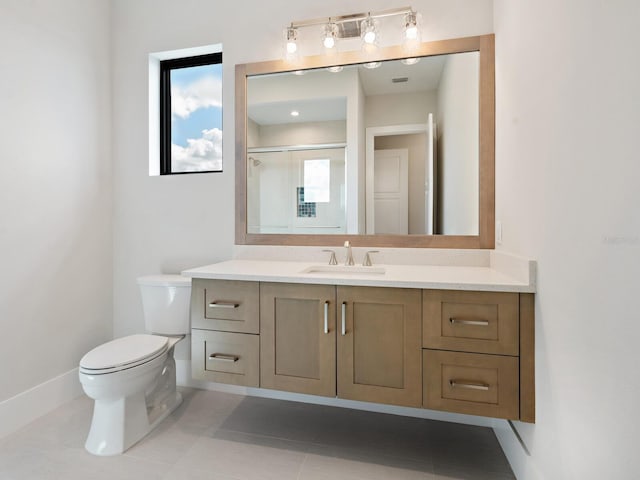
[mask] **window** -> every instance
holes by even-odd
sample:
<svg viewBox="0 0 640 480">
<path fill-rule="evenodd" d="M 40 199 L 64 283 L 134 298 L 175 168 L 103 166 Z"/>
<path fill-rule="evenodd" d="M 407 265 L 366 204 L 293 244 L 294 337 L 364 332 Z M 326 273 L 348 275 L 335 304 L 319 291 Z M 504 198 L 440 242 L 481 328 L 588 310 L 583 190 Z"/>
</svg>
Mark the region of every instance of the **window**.
<svg viewBox="0 0 640 480">
<path fill-rule="evenodd" d="M 222 172 L 222 52 L 210 54 L 160 61 L 160 175 L 200 172 Z"/>
<path fill-rule="evenodd" d="M 304 160 L 304 202 L 322 203 L 326 202 L 330 202 L 331 185 L 330 184 L 330 159 L 314 159 L 312 160 Z"/>
</svg>

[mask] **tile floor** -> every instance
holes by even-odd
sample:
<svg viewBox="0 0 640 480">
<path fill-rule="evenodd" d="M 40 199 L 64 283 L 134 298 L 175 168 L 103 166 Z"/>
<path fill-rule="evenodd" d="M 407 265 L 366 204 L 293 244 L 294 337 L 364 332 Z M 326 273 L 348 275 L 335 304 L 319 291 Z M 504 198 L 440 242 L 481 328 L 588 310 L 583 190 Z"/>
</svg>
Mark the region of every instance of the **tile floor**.
<svg viewBox="0 0 640 480">
<path fill-rule="evenodd" d="M 515 478 L 491 429 L 338 408 L 188 389 L 183 389 L 184 402 L 160 427 L 120 457 L 95 457 L 85 452 L 83 446 L 92 414 L 92 402 L 83 396 L 67 404 L 0 441 L 0 480 L 44 479 L 65 479 L 117 480 L 122 479 L 231 480 L 269 479 L 288 480 L 395 480 L 410 479 L 433 480 L 458 479 L 499 480 Z"/>
</svg>

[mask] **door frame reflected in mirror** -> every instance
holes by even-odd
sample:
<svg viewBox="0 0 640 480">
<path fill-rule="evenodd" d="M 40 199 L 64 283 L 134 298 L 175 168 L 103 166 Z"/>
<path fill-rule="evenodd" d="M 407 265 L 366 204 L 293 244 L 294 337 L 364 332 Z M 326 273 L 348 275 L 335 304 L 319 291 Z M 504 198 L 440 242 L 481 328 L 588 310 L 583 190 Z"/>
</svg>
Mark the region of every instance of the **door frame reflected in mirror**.
<svg viewBox="0 0 640 480">
<path fill-rule="evenodd" d="M 359 51 L 346 52 L 330 57 L 322 55 L 302 58 L 295 66 L 281 60 L 236 65 L 235 105 L 236 157 L 236 214 L 235 229 L 236 245 L 292 245 L 309 246 L 338 245 L 347 240 L 354 246 L 433 248 L 463 248 L 490 249 L 495 247 L 495 107 L 494 34 L 422 43 L 410 56 L 419 57 L 478 51 L 480 55 L 479 116 L 479 168 L 478 235 L 385 235 L 363 234 L 323 234 L 319 235 L 297 234 L 247 234 L 247 77 L 251 76 L 341 65 L 355 64 L 372 61 L 372 57 L 366 57 Z M 407 58 L 401 47 L 381 48 L 374 59 L 379 61 Z"/>
</svg>

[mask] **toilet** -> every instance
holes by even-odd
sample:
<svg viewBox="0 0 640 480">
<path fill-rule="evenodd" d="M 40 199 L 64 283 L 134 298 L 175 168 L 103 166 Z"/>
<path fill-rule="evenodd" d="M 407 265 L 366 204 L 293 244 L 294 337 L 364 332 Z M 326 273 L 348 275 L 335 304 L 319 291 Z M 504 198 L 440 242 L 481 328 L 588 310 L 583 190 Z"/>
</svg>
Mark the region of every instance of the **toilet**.
<svg viewBox="0 0 640 480">
<path fill-rule="evenodd" d="M 190 332 L 189 308 L 190 304 L 191 279 L 177 275 L 157 275 L 137 278 L 142 300 L 147 334 L 136 334 L 113 340 L 94 348 L 81 358 L 79 368 L 79 379 L 86 394 L 95 401 L 92 421 L 85 447 L 92 454 L 104 456 L 121 454 L 149 433 L 183 401 L 181 395 L 176 389 L 174 346 Z"/>
</svg>

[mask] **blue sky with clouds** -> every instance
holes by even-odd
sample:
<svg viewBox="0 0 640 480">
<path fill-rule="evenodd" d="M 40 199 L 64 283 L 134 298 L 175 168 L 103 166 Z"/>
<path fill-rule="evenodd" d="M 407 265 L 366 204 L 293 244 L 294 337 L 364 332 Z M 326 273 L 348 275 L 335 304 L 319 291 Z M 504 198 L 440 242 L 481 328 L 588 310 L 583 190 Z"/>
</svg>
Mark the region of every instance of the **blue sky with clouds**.
<svg viewBox="0 0 640 480">
<path fill-rule="evenodd" d="M 171 73 L 172 120 L 172 147 L 173 171 L 221 170 L 222 166 L 222 64 L 174 69 Z"/>
</svg>

